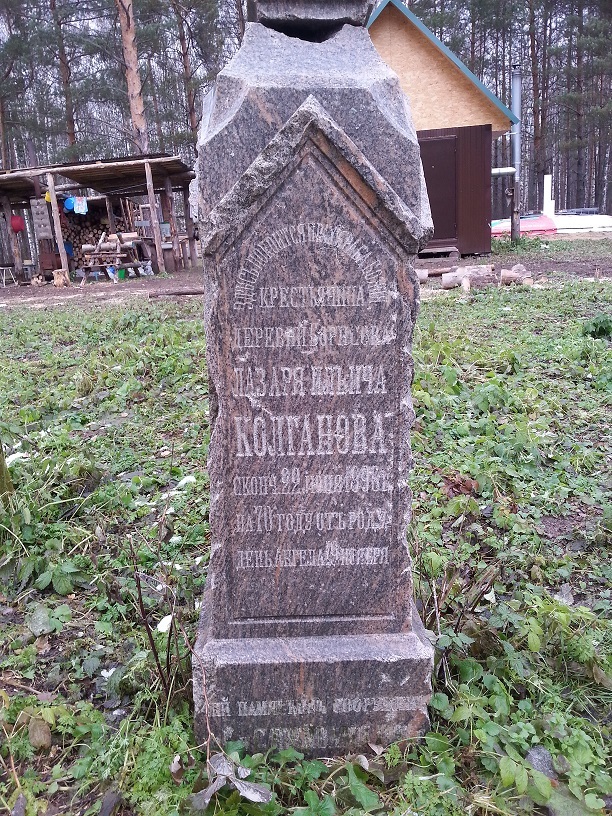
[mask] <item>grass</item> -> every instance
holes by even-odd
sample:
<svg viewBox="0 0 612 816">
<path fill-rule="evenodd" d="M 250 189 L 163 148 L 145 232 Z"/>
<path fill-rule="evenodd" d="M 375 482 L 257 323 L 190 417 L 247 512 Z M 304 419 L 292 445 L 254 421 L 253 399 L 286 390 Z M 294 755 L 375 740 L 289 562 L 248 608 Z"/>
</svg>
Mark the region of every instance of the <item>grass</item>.
<svg viewBox="0 0 612 816">
<path fill-rule="evenodd" d="M 516 243 L 512 243 L 508 237 L 492 239 L 492 256 L 503 256 L 539 259 L 543 258 L 569 260 L 581 260 L 588 259 L 596 261 L 600 259 L 609 261 L 612 255 L 612 241 L 611 237 L 597 238 L 568 238 L 543 236 L 543 237 L 524 235 Z"/>
<path fill-rule="evenodd" d="M 609 338 L 583 334 L 585 323 L 603 327 L 612 311 L 610 284 L 582 282 L 535 289 L 482 290 L 466 301 L 455 293 L 424 303 L 415 337 L 414 521 L 409 535 L 414 558 L 416 593 L 424 620 L 437 636 L 431 730 L 420 744 L 397 745 L 366 756 L 307 761 L 295 750 L 246 757 L 240 745 L 225 746 L 231 760 L 249 769 L 249 780 L 275 792 L 268 804 L 249 801 L 228 784 L 213 798 L 209 813 L 326 816 L 338 813 L 456 814 L 531 813 L 547 803 L 563 813 L 598 813 L 611 793 L 610 754 L 612 711 L 612 568 L 610 564 L 610 498 L 612 355 Z M 192 743 L 189 657 L 209 552 L 207 487 L 208 397 L 200 303 L 130 305 L 83 310 L 11 311 L 1 315 L 4 357 L 0 377 L 0 430 L 16 491 L 0 518 L 0 790 L 0 813 L 165 814 L 200 812 L 208 776 L 204 747 Z M 534 747 L 555 766 L 556 783 L 538 770 Z"/>
</svg>

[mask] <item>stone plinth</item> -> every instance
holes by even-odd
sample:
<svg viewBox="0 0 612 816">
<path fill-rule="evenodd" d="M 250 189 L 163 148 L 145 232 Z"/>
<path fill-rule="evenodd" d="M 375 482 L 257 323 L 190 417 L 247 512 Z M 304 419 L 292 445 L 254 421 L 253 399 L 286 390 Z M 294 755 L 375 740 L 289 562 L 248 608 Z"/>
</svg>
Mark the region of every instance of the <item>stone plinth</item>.
<svg viewBox="0 0 612 816">
<path fill-rule="evenodd" d="M 291 744 L 310 753 L 348 752 L 373 741 L 386 743 L 420 733 L 426 724 L 433 651 L 421 628 L 413 625 L 411 571 L 405 536 L 410 510 L 411 342 L 419 301 L 413 258 L 430 227 L 411 211 L 316 100 L 308 98 L 210 215 L 204 240 L 206 288 L 205 307 L 209 375 L 214 394 L 209 458 L 212 559 L 194 665 L 197 734 L 203 739 L 208 722 L 219 739 L 244 739 L 250 751 Z"/>
<path fill-rule="evenodd" d="M 277 28 L 288 27 L 298 31 L 314 31 L 345 24 L 357 26 L 365 26 L 372 10 L 373 4 L 370 0 L 248 0 L 247 7 L 248 20 Z"/>
</svg>

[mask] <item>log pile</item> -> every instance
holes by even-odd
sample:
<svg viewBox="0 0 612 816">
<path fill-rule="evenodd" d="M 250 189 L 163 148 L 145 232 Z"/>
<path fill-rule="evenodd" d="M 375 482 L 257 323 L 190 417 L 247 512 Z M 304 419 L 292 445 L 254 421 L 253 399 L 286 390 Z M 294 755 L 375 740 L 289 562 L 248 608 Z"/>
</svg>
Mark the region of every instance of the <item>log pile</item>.
<svg viewBox="0 0 612 816">
<path fill-rule="evenodd" d="M 88 215 L 67 218 L 66 223 L 63 227 L 63 231 L 64 241 L 72 243 L 74 256 L 73 259 L 76 267 L 82 267 L 86 265 L 85 254 L 83 250 L 83 245 L 92 245 L 96 246 L 103 233 L 108 230 L 108 227 Z M 117 230 L 121 228 L 120 221 L 117 226 Z"/>
<path fill-rule="evenodd" d="M 491 285 L 500 286 L 514 283 L 529 286 L 533 285 L 533 277 L 522 264 L 516 264 L 510 270 L 506 269 L 495 270 L 494 265 L 474 265 L 455 268 L 441 275 L 441 284 L 443 289 L 451 289 L 461 286 L 464 291 L 469 291 L 473 288 L 480 288 Z"/>
</svg>

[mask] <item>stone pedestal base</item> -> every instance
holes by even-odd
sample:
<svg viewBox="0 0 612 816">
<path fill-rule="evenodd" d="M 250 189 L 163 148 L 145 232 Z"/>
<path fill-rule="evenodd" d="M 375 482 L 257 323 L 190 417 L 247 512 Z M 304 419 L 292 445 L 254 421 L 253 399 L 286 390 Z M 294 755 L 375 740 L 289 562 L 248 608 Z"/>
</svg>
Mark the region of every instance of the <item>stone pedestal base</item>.
<svg viewBox="0 0 612 816">
<path fill-rule="evenodd" d="M 420 735 L 428 728 L 427 703 L 430 697 L 433 649 L 421 626 L 419 633 L 394 634 L 224 640 L 207 640 L 205 634 L 197 641 L 193 664 L 196 738 L 204 743 L 209 728 L 222 745 L 230 740 L 242 740 L 250 753 L 276 748 L 294 747 L 310 756 L 336 755 L 360 750 L 370 742 L 384 745 Z"/>
</svg>

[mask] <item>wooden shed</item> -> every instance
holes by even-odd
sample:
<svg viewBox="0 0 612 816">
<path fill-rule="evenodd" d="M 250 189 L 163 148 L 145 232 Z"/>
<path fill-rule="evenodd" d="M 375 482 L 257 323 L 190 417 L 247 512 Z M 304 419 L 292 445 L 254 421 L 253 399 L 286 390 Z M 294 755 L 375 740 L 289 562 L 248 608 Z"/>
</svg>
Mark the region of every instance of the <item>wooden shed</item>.
<svg viewBox="0 0 612 816">
<path fill-rule="evenodd" d="M 7 273 L 14 281 L 28 282 L 24 267 L 34 268 L 41 273 L 64 270 L 68 273 L 74 265 L 69 259 L 70 231 L 78 223 L 77 236 L 88 234 L 93 242 L 102 234 L 97 246 L 89 250 L 85 270 L 121 266 L 141 267 L 141 263 L 128 263 L 131 254 L 123 252 L 123 247 L 133 247 L 134 242 L 117 238 L 116 249 L 105 250 L 104 236 L 119 233 L 137 236 L 142 225 L 137 250 L 133 254 L 150 258 L 157 271 L 174 271 L 186 265 L 196 264 L 196 241 L 188 203 L 189 185 L 195 174 L 179 157 L 156 154 L 56 165 L 0 170 L 0 273 L 5 284 Z M 182 194 L 185 217 L 186 239 L 181 243 L 173 199 L 176 193 Z M 73 217 L 64 205 L 67 198 L 74 201 L 76 192 L 87 205 L 82 212 L 87 215 Z M 16 217 L 23 222 L 22 230 L 27 240 L 10 228 L 11 220 Z M 136 206 L 147 213 L 146 219 L 136 220 L 134 199 L 148 202 Z M 24 261 L 24 250 L 33 252 L 31 261 Z M 99 195 L 85 195 L 90 189 Z M 167 229 L 166 241 L 162 229 L 165 225 Z"/>
<path fill-rule="evenodd" d="M 408 96 L 420 146 L 424 172 L 429 194 L 435 233 L 427 249 L 456 250 L 462 254 L 483 254 L 491 251 L 491 184 L 492 140 L 505 134 L 519 120 L 410 10 L 401 0 L 384 0 L 374 10 L 368 24 L 372 42 L 383 59 L 399 77 L 401 85 Z"/>
</svg>

